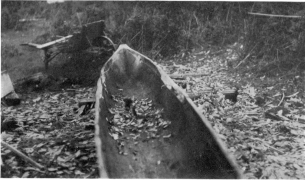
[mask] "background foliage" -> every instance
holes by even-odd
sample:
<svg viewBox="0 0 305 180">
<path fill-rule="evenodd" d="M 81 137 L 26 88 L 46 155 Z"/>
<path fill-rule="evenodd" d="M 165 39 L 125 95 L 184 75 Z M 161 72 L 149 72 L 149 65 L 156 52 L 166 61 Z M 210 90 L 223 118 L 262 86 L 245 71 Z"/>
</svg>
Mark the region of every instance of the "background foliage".
<svg viewBox="0 0 305 180">
<path fill-rule="evenodd" d="M 251 69 L 259 72 L 268 71 L 272 76 L 272 69 L 300 71 L 305 68 L 304 60 L 305 46 L 305 19 L 266 17 L 249 15 L 248 12 L 288 15 L 299 15 L 304 17 L 305 11 L 305 3 L 271 2 L 158 2 L 69 2 L 50 4 L 37 1 L 2 1 L 1 26 L 2 32 L 11 29 L 20 30 L 31 27 L 27 24 L 22 24 L 19 20 L 23 18 L 45 18 L 49 25 L 48 35 L 67 35 L 82 24 L 102 19 L 106 20 L 109 36 L 118 44 L 125 43 L 137 50 L 153 58 L 159 58 L 177 54 L 187 53 L 196 48 L 204 48 L 212 46 L 222 47 L 238 43 L 236 50 L 240 61 L 230 62 L 231 67 L 236 66 L 243 58 L 246 63 L 241 63 L 245 70 Z"/>
</svg>

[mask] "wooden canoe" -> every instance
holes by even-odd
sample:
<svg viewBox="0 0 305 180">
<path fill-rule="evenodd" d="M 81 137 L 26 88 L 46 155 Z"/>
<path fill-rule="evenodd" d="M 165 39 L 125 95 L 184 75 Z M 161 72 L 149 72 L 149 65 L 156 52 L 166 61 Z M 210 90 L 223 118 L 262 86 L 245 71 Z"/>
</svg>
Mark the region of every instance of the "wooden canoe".
<svg viewBox="0 0 305 180">
<path fill-rule="evenodd" d="M 228 153 L 224 146 L 213 130 L 210 124 L 196 108 L 195 104 L 191 100 L 172 80 L 168 75 L 151 60 L 145 56 L 133 50 L 126 45 L 121 45 L 103 67 L 97 84 L 96 101 L 96 122 L 95 120 L 96 131 L 95 136 L 100 176 L 103 178 L 215 178 L 219 179 L 228 178 L 240 178 L 241 174 L 235 162 Z"/>
</svg>

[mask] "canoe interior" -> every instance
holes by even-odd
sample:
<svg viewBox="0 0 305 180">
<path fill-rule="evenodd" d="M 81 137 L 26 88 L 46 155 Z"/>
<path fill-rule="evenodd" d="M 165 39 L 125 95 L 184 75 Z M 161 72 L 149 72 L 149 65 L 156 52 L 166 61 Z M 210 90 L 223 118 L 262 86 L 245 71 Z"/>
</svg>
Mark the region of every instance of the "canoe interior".
<svg viewBox="0 0 305 180">
<path fill-rule="evenodd" d="M 195 106 L 172 80 L 149 59 L 125 45 L 121 45 L 114 54 L 104 66 L 101 72 L 101 76 L 97 84 L 96 105 L 96 139 L 97 151 L 101 177 L 118 178 L 215 178 L 219 179 L 228 178 L 239 178 L 240 174 L 235 163 L 230 157 L 224 149 L 222 144 L 217 138 L 210 125 L 204 117 L 197 112 Z M 123 140 L 125 154 L 119 154 L 118 141 L 110 135 L 109 130 L 110 126 L 108 121 L 114 116 L 108 109 L 117 106 L 117 102 L 113 100 L 113 96 L 118 94 L 138 100 L 145 99 L 151 100 L 154 107 L 159 109 L 163 109 L 162 116 L 165 120 L 170 121 L 170 125 L 166 128 L 159 130 L 157 138 L 139 138 L 136 145 L 134 138 Z M 148 133 L 144 128 L 139 137 L 146 137 Z"/>
</svg>

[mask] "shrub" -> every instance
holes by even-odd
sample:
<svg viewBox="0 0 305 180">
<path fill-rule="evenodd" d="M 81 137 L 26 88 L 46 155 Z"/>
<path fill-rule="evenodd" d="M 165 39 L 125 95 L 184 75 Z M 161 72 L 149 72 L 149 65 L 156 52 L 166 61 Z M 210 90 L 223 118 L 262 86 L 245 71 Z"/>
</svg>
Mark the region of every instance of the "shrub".
<svg viewBox="0 0 305 180">
<path fill-rule="evenodd" d="M 298 19 L 292 18 L 265 17 L 253 16 L 247 19 L 248 25 L 245 32 L 246 36 L 245 37 L 245 54 L 253 53 L 253 63 L 260 65 L 255 68 L 259 71 L 270 71 L 271 69 L 288 70 L 294 67 L 304 67 L 305 47 L 305 18 Z M 261 13 L 289 15 L 293 15 L 299 10 L 304 9 L 305 5 L 301 3 L 269 3 L 267 4 L 261 4 L 256 8 L 262 9 Z"/>
</svg>

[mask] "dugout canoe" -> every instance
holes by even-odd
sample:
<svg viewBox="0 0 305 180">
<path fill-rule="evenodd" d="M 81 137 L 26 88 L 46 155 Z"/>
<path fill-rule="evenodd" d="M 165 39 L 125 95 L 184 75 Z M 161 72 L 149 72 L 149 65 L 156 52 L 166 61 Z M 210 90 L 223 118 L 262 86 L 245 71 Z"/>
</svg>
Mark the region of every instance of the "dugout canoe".
<svg viewBox="0 0 305 180">
<path fill-rule="evenodd" d="M 197 110 L 195 105 L 189 97 L 173 81 L 169 76 L 150 59 L 125 45 L 121 45 L 112 56 L 104 65 L 101 71 L 101 75 L 97 83 L 96 102 L 95 137 L 99 168 L 100 177 L 105 178 L 213 178 L 221 179 L 228 178 L 240 178 L 241 174 L 235 162 L 213 130 L 210 124 L 204 116 Z"/>
</svg>

